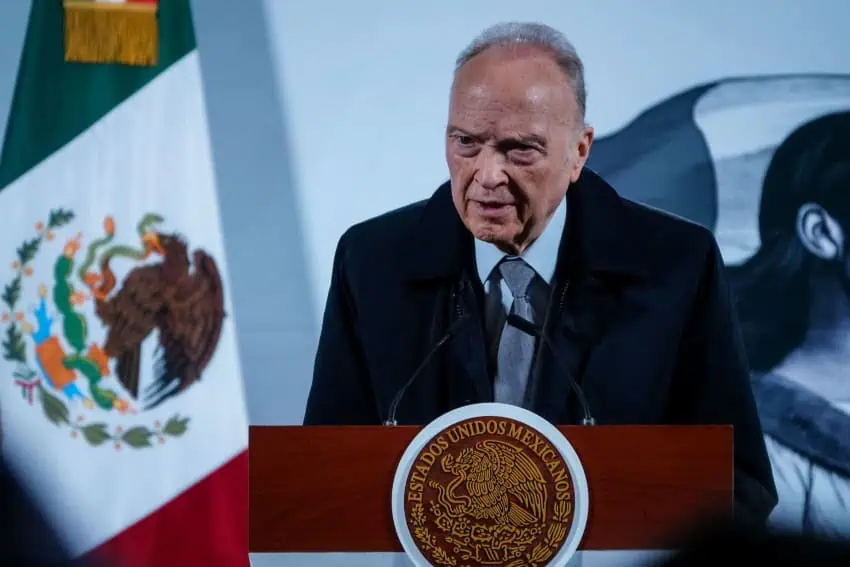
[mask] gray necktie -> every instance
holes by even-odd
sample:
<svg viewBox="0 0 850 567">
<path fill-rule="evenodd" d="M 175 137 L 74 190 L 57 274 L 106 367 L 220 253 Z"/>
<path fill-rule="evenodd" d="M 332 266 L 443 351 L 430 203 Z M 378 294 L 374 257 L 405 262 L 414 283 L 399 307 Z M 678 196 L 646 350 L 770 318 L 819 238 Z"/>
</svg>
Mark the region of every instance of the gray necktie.
<svg viewBox="0 0 850 567">
<path fill-rule="evenodd" d="M 522 406 L 524 401 L 529 372 L 535 346 L 535 337 L 524 332 L 506 322 L 503 328 L 497 353 L 497 374 L 494 386 L 494 397 L 496 402 Z M 533 269 L 520 258 L 510 258 L 502 261 L 498 268 L 513 297 L 510 313 L 533 323 L 534 315 L 529 297 L 530 285 L 536 274 Z"/>
</svg>

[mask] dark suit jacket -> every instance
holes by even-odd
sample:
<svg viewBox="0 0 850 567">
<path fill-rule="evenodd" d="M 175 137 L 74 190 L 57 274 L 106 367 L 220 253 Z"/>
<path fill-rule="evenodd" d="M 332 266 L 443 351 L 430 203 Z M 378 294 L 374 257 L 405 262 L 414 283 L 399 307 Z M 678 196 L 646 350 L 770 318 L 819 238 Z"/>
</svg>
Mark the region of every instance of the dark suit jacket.
<svg viewBox="0 0 850 567">
<path fill-rule="evenodd" d="M 750 384 L 748 368 L 724 277 L 722 260 L 712 233 L 699 225 L 621 198 L 605 181 L 587 169 L 567 193 L 568 214 L 552 285 L 552 302 L 544 326 L 554 349 L 541 348 L 532 373 L 532 410 L 554 424 L 578 424 L 582 414 L 566 377 L 570 372 L 580 383 L 597 424 L 734 424 L 736 498 L 740 514 L 761 523 L 776 504 L 776 492 Z M 447 182 L 428 199 L 350 227 L 338 243 L 304 424 L 380 424 L 386 419 L 391 400 L 456 318 L 465 319 L 408 390 L 397 411 L 399 424 L 424 424 L 461 405 L 493 400 L 493 369 L 486 352 L 482 313 L 484 289 L 475 271 L 473 239 L 455 211 Z"/>
</svg>

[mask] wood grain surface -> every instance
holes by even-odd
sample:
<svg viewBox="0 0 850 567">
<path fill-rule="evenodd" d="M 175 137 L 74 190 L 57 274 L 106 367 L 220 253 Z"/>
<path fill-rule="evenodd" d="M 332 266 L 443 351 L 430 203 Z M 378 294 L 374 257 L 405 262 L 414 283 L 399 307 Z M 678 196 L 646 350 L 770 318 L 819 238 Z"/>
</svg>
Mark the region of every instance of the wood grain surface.
<svg viewBox="0 0 850 567">
<path fill-rule="evenodd" d="M 256 426 L 250 428 L 249 454 L 250 470 L 250 552 L 402 552 L 391 517 L 391 490 L 395 469 L 405 449 L 421 427 L 384 427 L 358 426 L 344 427 Z M 559 427 L 578 454 L 587 475 L 590 498 L 590 512 L 581 550 L 664 549 L 672 547 L 674 539 L 695 522 L 731 515 L 733 507 L 733 428 L 724 426 L 571 426 Z"/>
</svg>

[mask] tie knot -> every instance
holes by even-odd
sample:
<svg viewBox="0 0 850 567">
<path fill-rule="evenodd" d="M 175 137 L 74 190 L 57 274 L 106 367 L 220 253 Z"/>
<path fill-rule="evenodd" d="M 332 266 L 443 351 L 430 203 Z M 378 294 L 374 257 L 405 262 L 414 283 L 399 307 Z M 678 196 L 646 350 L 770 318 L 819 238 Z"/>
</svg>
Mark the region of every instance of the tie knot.
<svg viewBox="0 0 850 567">
<path fill-rule="evenodd" d="M 503 279 L 510 290 L 514 298 L 523 297 L 527 296 L 529 286 L 536 274 L 534 270 L 525 261 L 520 258 L 505 258 L 499 265 L 499 270 Z"/>
</svg>

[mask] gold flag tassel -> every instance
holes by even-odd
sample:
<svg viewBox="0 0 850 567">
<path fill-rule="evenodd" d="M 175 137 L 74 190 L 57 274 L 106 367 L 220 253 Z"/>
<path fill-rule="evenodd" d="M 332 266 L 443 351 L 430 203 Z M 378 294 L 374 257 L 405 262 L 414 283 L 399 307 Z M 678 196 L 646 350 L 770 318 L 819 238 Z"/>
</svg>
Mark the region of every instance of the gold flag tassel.
<svg viewBox="0 0 850 567">
<path fill-rule="evenodd" d="M 64 0 L 65 60 L 70 62 L 93 63 L 117 63 L 140 66 L 156 66 L 158 58 L 158 38 L 157 3 L 122 3 L 100 2 L 88 0 Z"/>
</svg>

